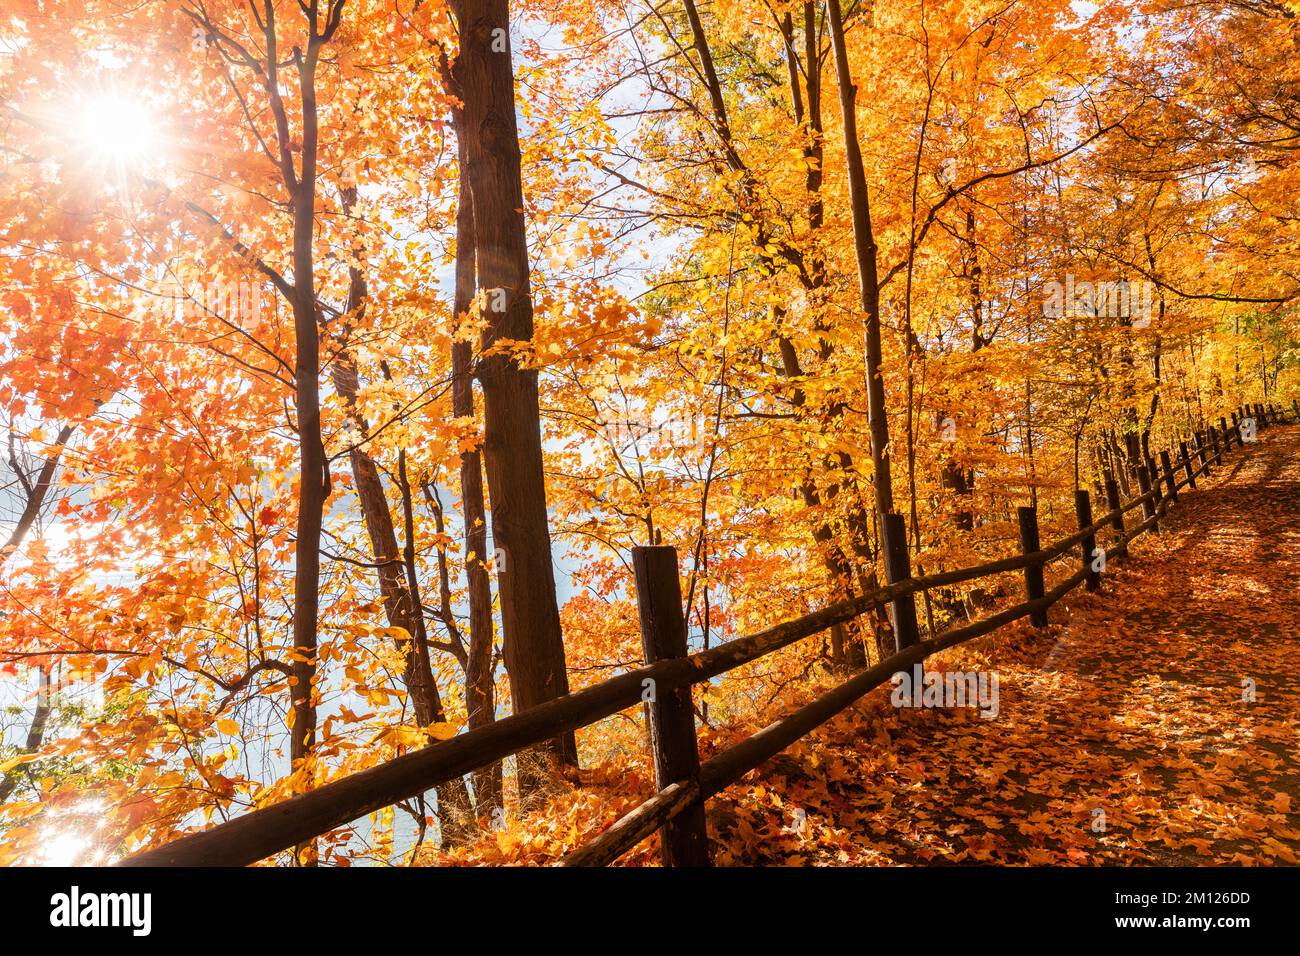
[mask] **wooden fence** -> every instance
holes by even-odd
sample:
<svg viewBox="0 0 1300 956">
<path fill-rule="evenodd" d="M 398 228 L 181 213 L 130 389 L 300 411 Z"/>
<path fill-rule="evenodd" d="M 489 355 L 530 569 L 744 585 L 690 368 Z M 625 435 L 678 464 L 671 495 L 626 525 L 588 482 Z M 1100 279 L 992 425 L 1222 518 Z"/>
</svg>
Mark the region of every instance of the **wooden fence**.
<svg viewBox="0 0 1300 956">
<path fill-rule="evenodd" d="M 1095 591 L 1101 575 L 1094 568 L 1098 532 L 1111 529 L 1110 555 L 1124 558 L 1130 541 L 1157 525 L 1180 492 L 1223 461 L 1224 454 L 1286 416 L 1300 422 L 1300 401 L 1288 412 L 1260 404 L 1242 407 L 1192 437 L 1134 469 L 1140 493 L 1124 504 L 1115 478 L 1108 474 L 1103 483 L 1108 511 L 1094 520 L 1089 491 L 1076 491 L 1077 532 L 1048 546 L 1041 547 L 1036 509 L 1019 507 L 1020 554 L 972 567 L 913 578 L 906 551 L 888 556 L 890 585 L 692 655 L 688 651 L 675 549 L 663 545 L 632 549 L 645 659 L 644 666 L 484 727 L 400 756 L 380 765 L 124 859 L 119 866 L 245 866 L 528 748 L 647 701 L 658 792 L 562 861 L 565 866 L 607 865 L 657 830 L 663 830 L 662 855 L 665 866 L 708 866 L 709 852 L 704 812 L 705 801 L 887 681 L 939 651 L 989 633 L 1025 616 L 1038 628 L 1047 625 L 1049 608 L 1081 583 Z M 738 744 L 700 763 L 690 688 L 887 604 L 894 630 L 897 652 Z M 915 595 L 1018 569 L 1023 572 L 1024 601 L 923 641 L 916 624 Z M 1045 582 L 1045 567 L 1073 553 L 1080 566 L 1049 589 Z M 1140 507 L 1142 520 L 1127 528 L 1125 517 Z"/>
</svg>

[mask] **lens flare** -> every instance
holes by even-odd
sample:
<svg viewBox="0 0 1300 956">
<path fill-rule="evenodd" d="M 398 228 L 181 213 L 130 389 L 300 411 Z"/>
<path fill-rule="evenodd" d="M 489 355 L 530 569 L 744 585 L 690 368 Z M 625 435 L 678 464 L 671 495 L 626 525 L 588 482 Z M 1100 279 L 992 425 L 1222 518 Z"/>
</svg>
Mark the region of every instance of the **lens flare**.
<svg viewBox="0 0 1300 956">
<path fill-rule="evenodd" d="M 123 167 L 140 165 L 155 152 L 159 144 L 158 132 L 152 111 L 144 104 L 134 99 L 114 93 L 94 97 L 83 105 L 75 122 L 75 136 L 80 146 L 99 163 Z"/>
</svg>

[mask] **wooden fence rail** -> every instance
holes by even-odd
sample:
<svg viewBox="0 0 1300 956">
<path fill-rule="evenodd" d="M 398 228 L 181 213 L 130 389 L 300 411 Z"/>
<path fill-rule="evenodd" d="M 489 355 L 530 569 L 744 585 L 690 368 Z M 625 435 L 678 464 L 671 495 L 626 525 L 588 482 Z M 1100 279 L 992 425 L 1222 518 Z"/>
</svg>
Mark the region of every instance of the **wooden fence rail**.
<svg viewBox="0 0 1300 956">
<path fill-rule="evenodd" d="M 400 756 L 378 766 L 124 859 L 118 866 L 245 866 L 549 739 L 645 702 L 650 710 L 657 792 L 561 862 L 567 866 L 606 865 L 661 828 L 664 864 L 705 866 L 709 861 L 704 802 L 888 680 L 942 650 L 986 634 L 1028 615 L 1036 627 L 1047 625 L 1049 608 L 1081 583 L 1098 586 L 1096 535 L 1111 530 L 1109 553 L 1120 559 L 1134 538 L 1157 527 L 1161 516 L 1177 501 L 1177 492 L 1222 463 L 1224 451 L 1253 439 L 1254 432 L 1291 417 L 1300 423 L 1300 401 L 1289 410 L 1260 405 L 1235 409 L 1230 428 L 1225 417 L 1178 446 L 1176 460 L 1166 451 L 1135 469 L 1140 494 L 1123 504 L 1114 475 L 1104 475 L 1103 486 L 1109 511 L 1094 521 L 1090 492 L 1076 491 L 1077 532 L 1045 548 L 1040 545 L 1037 512 L 1030 506 L 1018 509 L 1021 554 L 963 569 L 912 577 L 907 553 L 886 556 L 887 585 L 693 655 L 688 653 L 675 548 L 660 546 L 633 549 L 633 562 L 646 663 L 642 667 L 448 740 Z M 700 763 L 689 688 L 887 604 L 894 626 L 897 652 L 711 759 Z M 1024 573 L 1025 601 L 973 622 L 921 640 L 915 614 L 915 594 L 1018 570 Z M 1045 568 L 1078 547 L 1079 568 L 1048 589 Z M 1128 529 L 1124 516 L 1141 507 L 1143 519 Z"/>
</svg>

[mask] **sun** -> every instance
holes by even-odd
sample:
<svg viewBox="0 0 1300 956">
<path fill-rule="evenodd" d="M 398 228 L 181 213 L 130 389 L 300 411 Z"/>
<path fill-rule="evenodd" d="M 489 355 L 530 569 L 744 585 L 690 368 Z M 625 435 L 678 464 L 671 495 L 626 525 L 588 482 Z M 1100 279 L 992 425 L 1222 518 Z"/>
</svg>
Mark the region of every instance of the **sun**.
<svg viewBox="0 0 1300 956">
<path fill-rule="evenodd" d="M 96 162 L 119 167 L 138 167 L 156 153 L 160 145 L 158 129 L 153 110 L 137 99 L 117 93 L 109 93 L 90 98 L 81 105 L 74 123 L 74 135 L 78 143 Z"/>
<path fill-rule="evenodd" d="M 87 844 L 84 838 L 76 832 L 62 832 L 46 840 L 42 848 L 41 858 L 45 865 L 56 867 L 67 867 L 76 865 L 87 849 Z"/>
</svg>

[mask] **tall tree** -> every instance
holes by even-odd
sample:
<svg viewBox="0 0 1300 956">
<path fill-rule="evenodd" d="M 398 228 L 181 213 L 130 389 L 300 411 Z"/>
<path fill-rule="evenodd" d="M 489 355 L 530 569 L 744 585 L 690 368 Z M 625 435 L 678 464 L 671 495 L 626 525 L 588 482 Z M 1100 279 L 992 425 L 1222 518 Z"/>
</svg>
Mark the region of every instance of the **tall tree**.
<svg viewBox="0 0 1300 956">
<path fill-rule="evenodd" d="M 456 68 L 463 104 L 462 134 L 465 142 L 465 172 L 472 195 L 478 284 L 486 299 L 487 321 L 477 373 L 484 397 L 484 454 L 494 543 L 504 557 L 497 570 L 504 655 L 514 709 L 519 713 L 569 692 L 556 591 L 543 468 L 537 368 L 532 350 L 533 315 L 510 36 L 508 0 L 460 0 L 455 4 L 461 41 Z M 565 733 L 546 749 L 563 763 L 577 763 L 574 734 Z"/>
<path fill-rule="evenodd" d="M 460 479 L 469 619 L 469 635 L 465 673 L 466 702 L 469 728 L 474 729 L 495 721 L 494 629 L 487 546 L 487 521 L 483 483 L 482 457 L 477 447 L 466 448 L 460 455 Z M 467 151 L 461 137 L 460 156 L 461 175 L 457 199 L 455 285 L 452 321 L 467 319 L 477 298 L 476 273 L 476 234 L 473 202 L 466 172 Z M 459 419 L 475 420 L 476 412 L 474 389 L 474 351 L 472 342 L 460 334 L 454 334 L 452 348 L 452 414 Z M 475 793 L 480 816 L 489 816 L 502 806 L 502 769 L 499 763 L 474 775 Z M 458 128 L 464 123 L 459 110 L 455 111 Z"/>
</svg>

